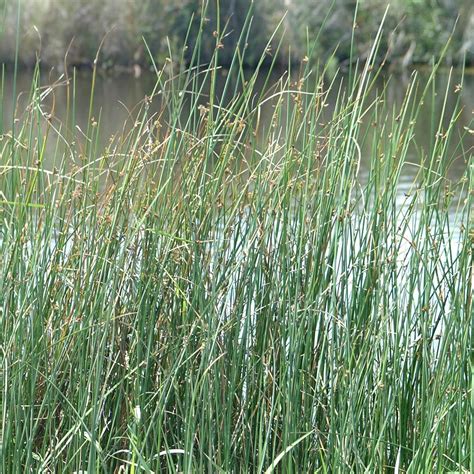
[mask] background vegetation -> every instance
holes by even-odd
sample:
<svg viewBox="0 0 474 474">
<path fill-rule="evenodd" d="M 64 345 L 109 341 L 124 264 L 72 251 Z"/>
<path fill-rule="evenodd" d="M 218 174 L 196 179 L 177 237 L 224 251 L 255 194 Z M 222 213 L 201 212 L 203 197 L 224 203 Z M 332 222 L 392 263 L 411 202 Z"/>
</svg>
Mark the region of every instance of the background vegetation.
<svg viewBox="0 0 474 474">
<path fill-rule="evenodd" d="M 203 0 L 22 0 L 20 17 L 21 33 L 20 59 L 25 64 L 34 64 L 36 55 L 40 54 L 44 62 L 53 65 L 63 64 L 65 52 L 69 47 L 68 64 L 90 65 L 102 40 L 107 35 L 103 45 L 101 64 L 106 67 L 149 63 L 141 37 L 146 38 L 157 61 L 163 62 L 168 55 L 168 41 L 174 45 L 182 45 L 186 36 L 188 25 L 194 14 L 195 22 L 189 34 L 187 43 L 191 52 L 199 32 L 199 20 Z M 389 2 L 382 0 L 360 0 L 359 4 L 354 0 L 222 0 L 219 14 L 213 1 L 206 15 L 209 21 L 205 25 L 202 47 L 209 58 L 214 47 L 212 34 L 216 27 L 218 17 L 222 24 L 228 21 L 228 34 L 223 42 L 221 61 L 227 64 L 249 8 L 253 2 L 254 23 L 246 56 L 249 65 L 255 65 L 265 44 L 286 11 L 287 15 L 284 21 L 286 44 L 279 50 L 279 60 L 287 63 L 290 43 L 293 58 L 300 59 L 307 54 L 307 41 L 313 42 L 324 21 L 324 33 L 318 36 L 313 54 L 315 59 L 327 58 L 337 46 L 336 59 L 345 64 L 350 56 L 352 30 L 355 8 L 359 10 L 355 33 L 355 57 L 362 58 L 367 57 L 375 34 Z M 461 61 L 465 55 L 470 63 L 474 58 L 474 6 L 471 0 L 393 0 L 385 22 L 387 33 L 382 39 L 384 55 L 388 50 L 388 61 L 398 66 L 412 62 L 425 63 L 440 54 L 459 16 L 453 40 L 445 58 L 447 62 Z M 17 19 L 17 0 L 1 0 L 6 20 L 6 26 L 0 49 L 0 61 L 12 61 L 14 57 Z"/>
<path fill-rule="evenodd" d="M 294 75 L 284 74 L 273 84 L 263 60 L 277 59 L 276 48 L 266 52 L 253 71 L 243 67 L 256 61 L 253 43 L 262 45 L 272 23 L 260 2 L 250 31 L 245 27 L 240 41 L 219 31 L 217 10 L 210 10 L 203 28 L 190 28 L 188 56 L 168 75 L 169 64 L 155 68 L 155 86 L 104 147 L 102 114 L 95 114 L 96 73 L 86 94 L 78 92 L 75 72 L 67 81 L 45 86 L 40 67 L 33 69 L 28 96 L 0 123 L 0 473 L 42 473 L 235 472 L 270 473 L 387 472 L 423 473 L 474 472 L 474 377 L 472 279 L 474 169 L 468 139 L 474 129 L 472 115 L 461 127 L 463 78 L 449 74 L 442 87 L 434 65 L 426 81 L 413 72 L 402 100 L 390 106 L 386 88 L 378 86 L 380 50 L 400 36 L 380 36 L 365 54 L 369 44 L 359 40 L 357 54 L 368 60 L 328 82 L 324 62 L 319 68 L 304 60 Z M 155 4 L 127 2 L 57 2 L 50 12 L 39 2 L 25 4 L 19 21 L 23 26 L 40 19 L 41 48 L 49 62 L 60 61 L 72 33 L 78 35 L 70 51 L 71 60 L 88 63 L 109 22 L 118 25 L 103 47 L 106 64 L 146 61 L 139 34 L 146 33 L 158 59 L 168 55 L 163 33 L 172 31 L 172 41 L 182 40 L 193 5 L 161 3 L 161 23 L 154 25 Z M 341 39 L 340 62 L 347 61 L 352 5 L 336 5 L 340 10 L 327 18 L 328 35 L 319 37 L 314 55 Z M 39 42 L 31 30 L 22 30 L 22 58 L 28 62 Z M 377 15 L 368 16 L 368 3 L 362 3 L 359 33 L 373 31 Z M 67 94 L 67 111 L 62 117 L 55 113 L 55 97 L 61 91 Z M 90 104 L 86 126 L 78 127 L 78 103 Z M 308 16 L 302 3 L 285 22 Z M 7 37 L 13 39 L 15 28 L 9 3 Z M 407 167 L 417 175 L 399 192 Z M 2 112 L 8 99 L 2 75 L 0 101 Z M 222 79 L 219 58 L 230 64 L 230 72 Z M 425 137 L 416 132 L 419 121 L 427 122 Z M 452 167 L 461 160 L 462 175 L 452 175 Z M 425 29 L 429 41 L 446 39 Z M 421 40 L 404 29 L 407 42 Z M 314 29 L 323 20 L 313 11 Z M 262 120 L 264 108 L 270 108 L 271 116 Z M 429 105 L 429 119 L 420 113 Z M 288 29 L 299 38 L 301 29 Z"/>
</svg>

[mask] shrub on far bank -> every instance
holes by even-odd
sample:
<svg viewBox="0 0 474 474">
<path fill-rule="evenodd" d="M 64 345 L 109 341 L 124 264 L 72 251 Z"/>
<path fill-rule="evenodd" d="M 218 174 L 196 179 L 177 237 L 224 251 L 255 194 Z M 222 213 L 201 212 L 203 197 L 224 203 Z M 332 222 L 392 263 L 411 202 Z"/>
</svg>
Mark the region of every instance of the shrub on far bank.
<svg viewBox="0 0 474 474">
<path fill-rule="evenodd" d="M 249 7 L 253 9 L 253 26 L 246 43 L 246 66 L 254 66 L 279 23 L 285 32 L 283 44 L 274 41 L 268 52 L 270 57 L 277 53 L 279 62 L 286 64 L 290 53 L 293 60 L 300 60 L 308 54 L 308 47 L 312 52 L 310 59 L 324 61 L 336 50 L 335 57 L 340 64 L 347 65 L 351 58 L 365 59 L 387 7 L 386 1 L 368 0 L 310 0 L 232 0 L 209 3 L 206 13 L 202 16 L 203 0 L 64 0 L 22 0 L 19 19 L 20 39 L 19 60 L 26 65 L 33 65 L 38 55 L 45 64 L 57 66 L 63 64 L 66 52 L 68 65 L 91 65 L 101 43 L 101 66 L 108 68 L 151 64 L 143 39 L 147 41 L 156 62 L 161 63 L 169 56 L 169 47 L 183 46 L 186 37 L 189 57 L 202 25 L 203 29 L 201 57 L 204 62 L 211 57 L 216 44 L 213 34 L 219 17 L 221 25 L 228 24 L 220 58 L 222 64 L 227 65 L 244 24 Z M 387 12 L 379 60 L 385 59 L 396 66 L 405 66 L 412 63 L 426 63 L 440 55 L 454 28 L 454 35 L 445 58 L 450 63 L 462 62 L 465 55 L 469 64 L 474 61 L 474 8 L 470 0 L 395 0 Z M 0 62 L 14 62 L 17 31 L 17 1 L 0 0 L 0 7 L 4 11 L 3 32 L 0 44 Z M 357 20 L 353 29 L 356 8 Z M 192 27 L 187 30 L 192 18 Z"/>
</svg>

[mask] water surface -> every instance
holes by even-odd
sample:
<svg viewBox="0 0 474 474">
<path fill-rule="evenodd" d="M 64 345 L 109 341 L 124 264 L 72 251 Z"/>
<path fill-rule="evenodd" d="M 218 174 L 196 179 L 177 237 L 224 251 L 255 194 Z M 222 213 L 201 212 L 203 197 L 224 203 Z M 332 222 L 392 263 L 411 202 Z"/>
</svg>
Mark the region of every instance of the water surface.
<svg viewBox="0 0 474 474">
<path fill-rule="evenodd" d="M 449 170 L 449 178 L 455 181 L 463 176 L 474 142 L 473 126 L 474 112 L 474 75 L 466 75 L 461 89 L 458 85 L 461 81 L 461 71 L 454 71 L 451 76 L 447 70 L 438 74 L 436 81 L 437 94 L 429 97 L 421 111 L 415 129 L 416 153 L 414 149 L 408 160 L 411 164 L 404 166 L 398 189 L 401 198 L 413 184 L 422 150 L 429 152 L 434 132 L 446 97 L 446 105 L 444 125 L 447 126 L 458 100 L 461 102 L 457 127 L 452 146 L 453 163 Z M 93 113 L 94 120 L 100 120 L 100 139 L 99 148 L 106 146 L 112 136 L 121 134 L 132 127 L 140 106 L 153 89 L 156 82 L 156 74 L 144 73 L 138 79 L 129 74 L 98 75 L 96 79 Z M 55 126 L 59 129 L 67 114 L 74 112 L 76 127 L 83 131 L 87 130 L 88 124 L 92 76 L 90 72 L 81 71 L 76 74 L 74 90 L 69 89 L 69 97 L 64 84 L 67 78 L 54 73 L 42 76 L 41 82 L 45 96 L 42 107 L 45 112 L 51 113 Z M 3 89 L 3 123 L 10 124 L 16 106 L 15 118 L 20 119 L 28 102 L 32 84 L 32 71 L 21 71 L 18 76 L 16 89 L 17 101 L 14 100 L 13 74 L 6 74 Z M 374 89 L 374 95 L 384 90 L 385 106 L 389 117 L 392 109 L 400 105 L 406 93 L 409 82 L 404 75 L 386 76 L 379 79 Z M 362 147 L 360 176 L 364 179 L 368 174 L 372 157 L 369 139 L 367 145 Z M 262 108 L 262 123 L 270 122 L 272 111 L 271 103 Z M 53 168 L 54 143 L 44 161 L 45 168 Z M 428 73 L 419 72 L 419 90 L 423 87 L 428 78 Z M 272 73 L 269 83 L 276 83 L 285 71 Z M 329 96 L 327 113 L 330 114 L 336 99 L 335 94 Z M 256 93 L 264 85 L 264 76 L 256 86 Z M 225 75 L 218 84 L 218 94 L 222 91 Z M 203 94 L 202 103 L 206 104 L 207 96 Z M 47 85 L 55 84 L 52 90 L 48 91 Z M 155 101 L 154 107 L 159 108 L 159 101 Z M 347 77 L 342 76 L 341 80 L 347 82 Z M 4 129 L 8 131 L 8 126 L 4 125 Z"/>
</svg>

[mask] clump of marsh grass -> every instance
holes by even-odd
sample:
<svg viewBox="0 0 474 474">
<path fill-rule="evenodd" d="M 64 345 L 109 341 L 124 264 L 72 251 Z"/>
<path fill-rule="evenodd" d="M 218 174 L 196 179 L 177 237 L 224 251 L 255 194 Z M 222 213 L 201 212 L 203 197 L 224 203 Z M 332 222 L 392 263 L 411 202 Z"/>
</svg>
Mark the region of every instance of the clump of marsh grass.
<svg viewBox="0 0 474 474">
<path fill-rule="evenodd" d="M 170 80 L 156 67 L 156 87 L 143 102 L 132 125 L 101 149 L 101 117 L 93 118 L 93 85 L 89 130 L 76 129 L 74 76 L 66 85 L 71 102 L 68 116 L 61 123 L 44 108 L 39 67 L 34 73 L 29 104 L 11 131 L 2 135 L 0 172 L 1 472 L 275 472 L 425 472 L 468 471 L 472 453 L 469 436 L 471 402 L 472 260 L 472 166 L 454 183 L 447 176 L 455 156 L 472 159 L 456 126 L 459 106 L 446 123 L 445 108 L 434 109 L 431 149 L 418 149 L 415 127 L 422 102 L 453 93 L 453 83 L 444 92 L 436 89 L 436 66 L 426 86 L 413 75 L 404 100 L 395 110 L 387 110 L 383 92 L 374 92 L 375 76 L 370 60 L 341 83 L 326 81 L 324 67 L 312 70 L 303 62 L 296 84 L 289 74 L 262 92 L 254 88 L 261 67 L 249 75 L 241 66 L 249 29 L 245 27 L 221 96 L 217 95 L 219 45 L 225 32 L 216 34 L 216 53 L 209 67 L 199 67 L 199 44 L 191 66 Z M 401 203 L 397 188 L 403 168 L 410 165 L 414 153 L 419 155 L 418 172 L 411 190 Z M 361 159 L 370 161 L 370 173 L 363 182 L 358 178 Z M 272 120 L 263 124 L 260 110 L 272 106 Z M 331 97 L 335 97 L 330 115 L 326 110 Z M 160 112 L 151 112 L 157 100 Z"/>
</svg>

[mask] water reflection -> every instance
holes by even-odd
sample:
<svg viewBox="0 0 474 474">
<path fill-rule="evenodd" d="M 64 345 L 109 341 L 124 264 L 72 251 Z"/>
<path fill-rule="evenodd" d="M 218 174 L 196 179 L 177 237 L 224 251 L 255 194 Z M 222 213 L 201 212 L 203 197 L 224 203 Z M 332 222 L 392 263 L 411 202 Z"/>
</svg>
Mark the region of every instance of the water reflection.
<svg viewBox="0 0 474 474">
<path fill-rule="evenodd" d="M 437 127 L 441 111 L 445 101 L 444 129 L 448 125 L 457 100 L 461 102 L 460 115 L 452 145 L 452 155 L 457 157 L 449 171 L 449 176 L 456 179 L 463 175 L 466 165 L 466 157 L 470 148 L 474 146 L 474 135 L 467 130 L 473 128 L 474 94 L 474 75 L 466 76 L 462 89 L 456 85 L 461 82 L 461 71 L 455 71 L 450 79 L 449 70 L 438 74 L 436 81 L 437 95 L 429 93 L 415 125 L 415 139 L 418 152 L 412 149 L 410 160 L 416 162 L 420 159 L 419 150 L 424 150 L 429 153 Z M 100 140 L 99 147 L 104 147 L 113 135 L 120 134 L 132 126 L 141 102 L 152 91 L 156 81 L 156 76 L 150 72 L 137 79 L 128 74 L 108 76 L 98 75 L 96 80 L 93 111 L 92 115 L 96 121 L 100 119 Z M 87 130 L 89 117 L 90 92 L 93 74 L 86 72 L 78 72 L 75 77 L 74 88 L 70 87 L 68 96 L 67 89 L 64 85 L 66 78 L 62 77 L 44 102 L 44 109 L 52 112 L 54 123 L 58 128 L 68 114 L 75 116 L 75 124 L 83 131 Z M 374 88 L 373 94 L 384 92 L 386 117 L 389 121 L 392 109 L 402 103 L 409 83 L 401 76 L 379 78 Z M 29 100 L 33 76 L 31 71 L 24 71 L 18 75 L 16 91 L 18 96 L 16 116 L 20 117 Z M 11 124 L 14 102 L 13 74 L 6 74 L 3 86 L 3 124 Z M 361 178 L 368 174 L 372 157 L 369 138 L 362 146 Z M 417 170 L 416 166 L 405 166 L 401 180 L 400 193 L 404 193 L 411 184 Z M 262 123 L 270 122 L 273 110 L 269 102 L 267 107 L 262 107 Z M 336 86 L 329 97 L 327 115 L 331 115 L 335 102 Z M 45 167 L 51 167 L 55 144 L 53 142 L 51 152 L 44 160 Z M 270 76 L 268 84 L 277 83 L 281 76 L 282 72 L 275 72 Z M 41 84 L 54 84 L 57 79 L 51 74 L 41 80 Z M 418 93 L 426 82 L 429 74 L 421 72 Z M 256 93 L 262 88 L 266 78 L 262 75 L 255 88 Z M 217 82 L 218 94 L 221 94 L 225 78 Z M 159 101 L 154 101 L 155 110 L 160 109 Z M 206 103 L 208 97 L 203 94 L 202 103 Z M 66 133 L 62 124 L 62 133 Z M 340 79 L 347 82 L 346 77 Z"/>
</svg>

